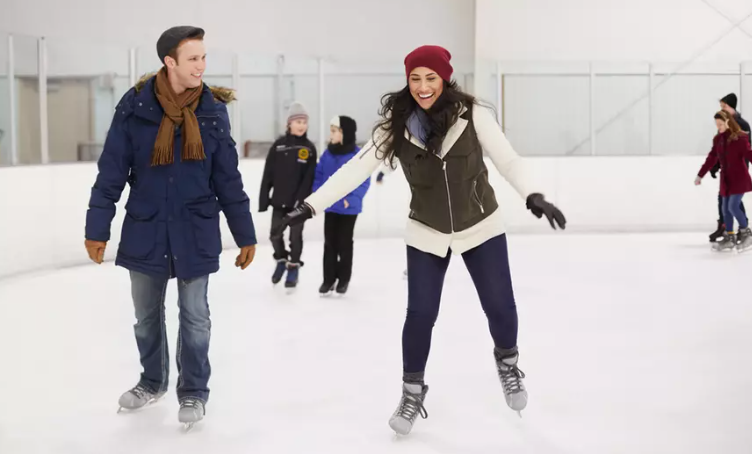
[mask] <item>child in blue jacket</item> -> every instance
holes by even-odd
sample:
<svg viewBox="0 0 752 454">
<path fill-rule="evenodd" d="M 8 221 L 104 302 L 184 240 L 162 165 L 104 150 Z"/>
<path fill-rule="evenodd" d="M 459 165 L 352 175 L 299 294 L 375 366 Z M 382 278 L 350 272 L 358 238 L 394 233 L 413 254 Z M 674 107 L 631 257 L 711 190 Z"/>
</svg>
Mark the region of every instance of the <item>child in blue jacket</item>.
<svg viewBox="0 0 752 454">
<path fill-rule="evenodd" d="M 325 234 L 323 283 L 318 291 L 323 295 L 329 294 L 336 287 L 337 293 L 344 294 L 347 290 L 352 274 L 354 229 L 357 217 L 362 210 L 362 201 L 370 185 L 370 177 L 353 191 L 325 211 Z M 314 192 L 326 182 L 335 172 L 352 158 L 360 149 L 356 144 L 356 134 L 357 126 L 355 120 L 346 116 L 338 116 L 333 118 L 330 124 L 330 143 L 317 164 L 313 187 Z"/>
</svg>

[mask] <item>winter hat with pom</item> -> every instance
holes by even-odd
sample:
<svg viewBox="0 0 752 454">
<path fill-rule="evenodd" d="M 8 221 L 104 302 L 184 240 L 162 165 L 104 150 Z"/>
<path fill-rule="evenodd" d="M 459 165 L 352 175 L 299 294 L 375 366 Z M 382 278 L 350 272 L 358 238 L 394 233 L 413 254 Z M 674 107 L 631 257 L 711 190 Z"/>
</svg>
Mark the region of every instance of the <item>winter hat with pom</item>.
<svg viewBox="0 0 752 454">
<path fill-rule="evenodd" d="M 356 139 L 357 123 L 352 117 L 344 116 L 336 116 L 331 120 L 330 125 L 334 126 L 341 129 L 343 133 L 343 145 L 348 145 L 356 143 Z"/>
</svg>

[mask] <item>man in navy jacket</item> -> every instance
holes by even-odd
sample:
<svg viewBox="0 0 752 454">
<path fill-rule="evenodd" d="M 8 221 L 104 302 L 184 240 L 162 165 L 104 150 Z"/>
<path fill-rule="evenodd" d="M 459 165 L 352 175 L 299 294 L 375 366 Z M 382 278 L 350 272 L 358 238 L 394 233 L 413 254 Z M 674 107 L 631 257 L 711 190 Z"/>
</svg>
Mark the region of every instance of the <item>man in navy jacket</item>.
<svg viewBox="0 0 752 454">
<path fill-rule="evenodd" d="M 180 323 L 176 353 L 178 373 L 177 394 L 180 404 L 179 421 L 189 424 L 202 420 L 209 394 L 208 383 L 211 370 L 208 354 L 211 325 L 207 298 L 208 276 L 218 271 L 222 243 L 220 231 L 220 211 L 224 212 L 235 242 L 241 249 L 235 265 L 244 269 L 253 261 L 257 241 L 249 205 L 238 166 L 238 155 L 232 136 L 226 103 L 235 99 L 232 90 L 210 87 L 201 82 L 205 66 L 204 32 L 199 27 L 173 27 L 164 32 L 157 44 L 157 50 L 164 67 L 155 75 L 146 76 L 127 92 L 118 104 L 98 165 L 99 172 L 92 190 L 86 217 L 85 243 L 90 259 L 101 264 L 117 204 L 126 183 L 130 188 L 115 265 L 129 269 L 136 318 L 135 335 L 143 371 L 137 385 L 120 397 L 120 408 L 137 409 L 161 397 L 167 390 L 170 364 L 164 316 L 165 291 L 169 280 L 176 277 L 178 283 Z"/>
</svg>

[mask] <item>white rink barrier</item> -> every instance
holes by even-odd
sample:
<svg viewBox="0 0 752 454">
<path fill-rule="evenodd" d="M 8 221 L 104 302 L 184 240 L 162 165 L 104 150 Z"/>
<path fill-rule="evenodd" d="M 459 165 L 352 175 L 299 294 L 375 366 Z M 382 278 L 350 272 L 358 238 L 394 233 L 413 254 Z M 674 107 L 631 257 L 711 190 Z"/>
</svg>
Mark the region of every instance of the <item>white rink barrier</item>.
<svg viewBox="0 0 752 454">
<path fill-rule="evenodd" d="M 542 192 L 562 209 L 568 220 L 567 232 L 602 232 L 710 231 L 715 227 L 718 181 L 707 176 L 700 188 L 693 185 L 694 178 L 704 159 L 703 155 L 682 157 L 594 157 L 528 158 L 529 167 Z M 0 278 L 87 263 L 88 258 L 83 245 L 85 216 L 91 188 L 98 170 L 93 163 L 0 168 Z M 387 175 L 382 185 L 376 185 L 374 173 L 371 187 L 364 201 L 364 210 L 356 223 L 356 238 L 400 237 L 403 233 L 409 204 L 409 191 L 400 168 Z M 533 217 L 526 209 L 524 202 L 498 174 L 491 162 L 487 161 L 494 187 L 510 233 L 551 232 L 548 222 Z M 240 166 L 251 205 L 259 243 L 267 244 L 271 212 L 258 213 L 257 203 L 264 160 L 241 160 Z M 123 208 L 128 195 L 127 186 L 119 203 L 105 260 L 114 259 L 123 218 Z M 308 221 L 304 233 L 306 240 L 323 240 L 323 216 Z M 222 220 L 223 243 L 227 249 L 235 246 L 226 223 Z"/>
</svg>

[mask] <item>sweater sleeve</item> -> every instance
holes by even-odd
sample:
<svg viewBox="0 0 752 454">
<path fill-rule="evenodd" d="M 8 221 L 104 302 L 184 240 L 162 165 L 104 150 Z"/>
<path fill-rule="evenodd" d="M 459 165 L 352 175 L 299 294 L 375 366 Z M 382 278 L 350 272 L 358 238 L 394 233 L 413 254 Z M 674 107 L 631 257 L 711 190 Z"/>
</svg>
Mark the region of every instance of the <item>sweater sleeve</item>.
<svg viewBox="0 0 752 454">
<path fill-rule="evenodd" d="M 371 174 L 379 167 L 382 161 L 376 155 L 376 146 L 372 138 L 359 152 L 336 172 L 315 192 L 305 200 L 313 209 L 315 214 L 322 213 L 333 204 L 347 195 L 370 178 Z"/>
<path fill-rule="evenodd" d="M 515 151 L 501 129 L 498 123 L 489 110 L 480 106 L 473 106 L 473 119 L 477 136 L 483 149 L 488 155 L 499 172 L 511 185 L 522 198 L 526 199 L 530 194 L 535 192 L 529 183 L 524 161 Z"/>
</svg>

